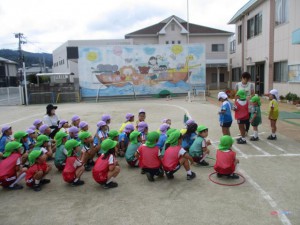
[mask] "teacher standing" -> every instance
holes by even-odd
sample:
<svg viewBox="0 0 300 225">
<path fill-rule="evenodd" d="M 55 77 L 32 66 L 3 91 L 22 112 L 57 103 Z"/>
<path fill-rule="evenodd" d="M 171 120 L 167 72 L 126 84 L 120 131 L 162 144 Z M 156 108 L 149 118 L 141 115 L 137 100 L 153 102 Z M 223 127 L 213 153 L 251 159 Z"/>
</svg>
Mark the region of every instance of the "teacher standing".
<svg viewBox="0 0 300 225">
<path fill-rule="evenodd" d="M 57 133 L 59 129 L 58 127 L 59 123 L 59 119 L 58 115 L 56 115 L 55 111 L 57 108 L 58 107 L 51 104 L 48 104 L 46 108 L 46 114 L 43 118 L 44 125 L 45 124 L 47 124 L 51 129 L 51 134 L 49 136 L 52 138 L 54 138 L 55 134 Z"/>
</svg>

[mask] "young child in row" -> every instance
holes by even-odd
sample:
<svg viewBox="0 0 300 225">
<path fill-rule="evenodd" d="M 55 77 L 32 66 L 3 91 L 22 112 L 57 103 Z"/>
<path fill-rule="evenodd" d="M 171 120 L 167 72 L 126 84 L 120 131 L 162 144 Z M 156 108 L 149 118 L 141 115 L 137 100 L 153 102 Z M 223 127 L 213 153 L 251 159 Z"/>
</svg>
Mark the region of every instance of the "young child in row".
<svg viewBox="0 0 300 225">
<path fill-rule="evenodd" d="M 245 124 L 249 123 L 249 104 L 246 98 L 246 94 L 244 90 L 240 90 L 236 93 L 237 99 L 235 102 L 234 108 L 235 114 L 235 118 L 237 121 L 241 136 L 241 137 L 237 139 L 237 143 L 240 144 L 245 144 L 247 143 L 245 137 L 246 135 Z"/>
<path fill-rule="evenodd" d="M 107 132 L 111 131 L 110 130 L 109 126 L 111 122 L 111 116 L 107 114 L 104 114 L 101 118 L 101 120 L 105 122 L 107 126 Z"/>
<path fill-rule="evenodd" d="M 106 123 L 107 122 L 101 121 L 100 120 L 97 124 L 97 130 L 94 136 L 94 145 L 96 145 L 99 150 L 101 147 L 101 145 L 102 141 L 103 141 L 108 138 L 108 127 Z"/>
<path fill-rule="evenodd" d="M 217 172 L 217 176 L 219 177 L 226 176 L 229 178 L 234 179 L 239 179 L 238 175 L 234 173 L 236 168 L 236 166 L 239 162 L 239 161 L 236 157 L 236 153 L 231 149 L 232 143 L 233 145 L 234 140 L 231 136 L 225 135 L 220 138 L 220 144 L 219 144 L 216 156 L 216 162 L 214 166 L 215 171 Z"/>
<path fill-rule="evenodd" d="M 119 145 L 119 147 L 117 152 L 116 153 L 117 156 L 124 157 L 125 153 L 129 143 L 129 136 L 132 131 L 134 131 L 134 127 L 133 124 L 130 123 L 126 125 L 123 132 L 119 135 L 119 141 L 118 139 Z"/>
<path fill-rule="evenodd" d="M 166 123 L 163 123 L 160 127 L 160 136 L 158 141 L 156 145 L 159 147 L 159 148 L 161 152 L 163 148 L 167 139 L 167 134 L 166 134 L 169 129 L 170 129 L 170 125 Z"/>
<path fill-rule="evenodd" d="M 76 127 L 79 128 L 79 125 L 81 120 L 79 116 L 77 115 L 73 115 L 73 117 L 71 119 L 71 125 Z"/>
<path fill-rule="evenodd" d="M 38 136 L 37 141 L 33 150 L 41 150 L 43 152 L 45 160 L 53 158 L 52 157 L 53 153 L 52 149 L 52 145 L 50 144 L 50 140 L 48 136 L 42 134 Z"/>
<path fill-rule="evenodd" d="M 104 189 L 106 189 L 118 187 L 118 183 L 113 180 L 119 175 L 120 171 L 120 167 L 115 157 L 115 150 L 118 143 L 117 141 L 114 141 L 110 139 L 105 139 L 107 140 L 104 140 L 101 147 L 103 152 L 103 154 L 98 158 L 92 171 L 94 180 L 98 183 L 101 184 Z"/>
<path fill-rule="evenodd" d="M 186 132 L 182 134 L 183 136 L 182 147 L 188 152 L 190 147 L 193 143 L 195 139 L 197 136 L 196 131 L 198 126 L 196 122 L 195 121 L 190 119 L 186 123 L 187 127 Z"/>
<path fill-rule="evenodd" d="M 141 139 L 143 145 L 146 141 L 148 132 L 148 124 L 145 122 L 139 122 L 137 126 L 138 133 L 139 131 L 141 134 Z"/>
<path fill-rule="evenodd" d="M 87 122 L 83 121 L 82 120 L 79 124 L 80 133 L 81 132 L 86 131 L 86 133 L 89 129 L 89 126 Z"/>
<path fill-rule="evenodd" d="M 130 141 L 126 151 L 125 156 L 127 162 L 130 167 L 137 167 L 139 162 L 137 158 L 136 159 L 135 154 L 140 145 L 141 145 L 142 141 L 141 132 L 137 131 L 132 131 L 134 132 L 131 132 L 129 137 Z"/>
<path fill-rule="evenodd" d="M 68 133 L 68 128 L 70 127 L 68 121 L 63 119 L 59 121 L 59 126 L 58 124 L 59 131 L 63 132 Z"/>
<path fill-rule="evenodd" d="M 63 132 L 64 131 L 60 131 L 58 132 L 57 132 L 54 138 L 56 142 L 56 150 L 54 162 L 55 167 L 59 170 L 57 171 L 63 171 L 65 164 L 68 152 L 67 151 L 65 148 L 65 144 L 68 139 L 67 140 L 68 136 L 67 133 Z"/>
<path fill-rule="evenodd" d="M 133 126 L 134 120 L 134 115 L 131 113 L 127 113 L 125 117 L 126 121 L 122 124 L 119 130 L 120 133 L 122 133 L 125 128 L 125 126 L 128 124 L 132 124 Z"/>
<path fill-rule="evenodd" d="M 28 158 L 28 154 L 30 150 L 29 148 L 28 139 L 28 134 L 26 132 L 22 131 L 19 131 L 14 133 L 14 140 L 21 144 L 23 149 L 21 160 L 21 164 L 24 165 L 25 165 L 26 162 Z M 27 164 L 26 166 L 28 166 Z"/>
<path fill-rule="evenodd" d="M 92 167 L 95 164 L 93 160 L 94 157 L 97 153 L 99 148 L 95 145 L 91 133 L 87 132 L 82 132 L 79 134 L 79 138 L 81 142 L 82 150 L 84 153 L 85 151 L 85 156 L 82 160 L 84 167 L 86 171 L 91 171 Z"/>
<path fill-rule="evenodd" d="M 35 127 L 35 131 L 37 135 L 41 135 L 40 134 L 39 128 L 43 125 L 43 121 L 39 119 L 35 119 L 37 120 L 34 120 L 33 125 Z"/>
<path fill-rule="evenodd" d="M 232 118 L 231 109 L 231 105 L 229 101 L 228 102 L 228 97 L 226 93 L 224 92 L 219 92 L 218 95 L 218 100 L 223 103 L 222 104 L 219 113 L 219 118 L 220 126 L 222 127 L 222 131 L 223 135 L 229 135 L 230 137 L 230 128 L 232 124 L 233 119 Z"/>
<path fill-rule="evenodd" d="M 251 108 L 250 124 L 252 125 L 253 129 L 253 135 L 250 139 L 250 141 L 257 141 L 259 140 L 258 133 L 258 127 L 262 122 L 261 115 L 260 104 L 261 106 L 260 98 L 256 95 L 252 97 L 250 101 L 252 105 Z"/>
<path fill-rule="evenodd" d="M 196 174 L 190 170 L 190 163 L 193 164 L 193 159 L 182 146 L 183 137 L 179 130 L 176 130 L 170 134 L 170 138 L 168 143 L 166 147 L 166 150 L 164 156 L 162 160 L 162 164 L 165 171 L 168 179 L 173 179 L 174 177 L 174 173 L 178 171 L 181 167 L 183 165 L 187 173 L 187 180 L 191 180 L 195 178 Z"/>
<path fill-rule="evenodd" d="M 276 133 L 277 129 L 276 124 L 279 114 L 278 103 L 279 95 L 277 90 L 276 89 L 272 89 L 269 93 L 269 101 L 270 99 L 269 108 L 268 117 L 270 121 L 271 131 L 272 132 L 270 136 L 268 136 L 267 140 L 276 140 L 277 138 Z"/>
<path fill-rule="evenodd" d="M 139 123 L 144 122 L 145 122 L 146 117 L 146 113 L 144 109 L 140 109 L 138 115 L 138 120 L 136 122 L 136 128 L 138 131 L 138 127 Z"/>
<path fill-rule="evenodd" d="M 62 173 L 63 179 L 66 182 L 72 184 L 72 186 L 79 186 L 84 184 L 84 181 L 80 180 L 82 173 L 83 175 L 84 169 L 83 164 L 82 160 L 83 160 L 85 156 L 85 152 L 81 152 L 81 147 L 80 145 L 81 143 L 73 139 L 70 139 L 72 140 L 68 140 L 65 144 L 65 147 L 68 152 L 68 155 L 65 166 Z"/>
<path fill-rule="evenodd" d="M 14 141 L 7 143 L 5 147 L 5 152 L 3 156 L 4 158 L 0 163 L 0 184 L 1 186 L 10 190 L 18 190 L 23 188 L 24 187 L 18 183 L 26 176 L 26 172 L 27 168 L 22 168 L 21 163 L 21 159 L 22 153 L 23 151 L 22 146 L 23 145 L 18 142 Z"/>
<path fill-rule="evenodd" d="M 35 131 L 35 130 L 29 128 L 29 129 L 26 130 L 26 132 L 28 135 L 28 142 L 29 150 L 32 150 L 34 147 L 36 142 L 37 136 L 36 132 Z"/>
<path fill-rule="evenodd" d="M 51 146 L 51 150 L 54 154 L 56 150 L 56 145 L 55 140 L 50 137 L 51 132 L 51 128 L 46 124 L 44 124 L 39 127 L 40 134 L 39 136 L 43 135 L 47 136 L 49 140 L 48 140 Z"/>
<path fill-rule="evenodd" d="M 204 126 L 199 126 L 197 129 L 198 135 L 197 137 L 191 146 L 189 150 L 189 153 L 196 165 L 204 166 L 208 166 L 209 164 L 209 163 L 205 161 L 206 156 L 208 155 L 210 151 L 209 152 L 208 146 L 212 144 L 211 143 L 210 140 L 206 140 L 205 138 L 207 138 L 208 134 L 208 128 Z"/>
<path fill-rule="evenodd" d="M 0 158 L 1 158 L 5 149 L 5 147 L 7 143 L 12 141 L 12 136 L 11 138 L 12 132 L 13 134 L 12 127 L 9 125 L 4 125 L 1 130 L 2 134 L 0 138 Z"/>
</svg>

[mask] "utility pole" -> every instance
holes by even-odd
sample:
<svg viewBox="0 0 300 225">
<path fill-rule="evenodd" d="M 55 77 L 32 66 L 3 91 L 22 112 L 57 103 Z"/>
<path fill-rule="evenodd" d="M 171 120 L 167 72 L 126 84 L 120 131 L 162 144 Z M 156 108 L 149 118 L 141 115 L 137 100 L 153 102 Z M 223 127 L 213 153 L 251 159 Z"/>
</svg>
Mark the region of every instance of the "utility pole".
<svg viewBox="0 0 300 225">
<path fill-rule="evenodd" d="M 22 44 L 26 44 L 26 40 L 23 34 L 24 33 L 15 33 L 15 38 L 19 39 L 18 40 L 18 44 L 19 58 L 19 66 L 21 69 L 24 59 L 22 52 Z"/>
</svg>

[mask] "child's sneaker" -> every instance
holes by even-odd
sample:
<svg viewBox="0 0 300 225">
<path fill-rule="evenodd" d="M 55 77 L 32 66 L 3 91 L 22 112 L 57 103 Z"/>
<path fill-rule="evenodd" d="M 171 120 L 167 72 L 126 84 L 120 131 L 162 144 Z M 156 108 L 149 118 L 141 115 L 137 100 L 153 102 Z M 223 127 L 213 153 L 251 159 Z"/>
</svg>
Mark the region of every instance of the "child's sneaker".
<svg viewBox="0 0 300 225">
<path fill-rule="evenodd" d="M 39 184 L 34 184 L 33 189 L 33 190 L 37 192 L 40 191 L 41 191 L 41 185 Z"/>
<path fill-rule="evenodd" d="M 187 180 L 191 180 L 195 178 L 196 177 L 196 173 L 192 172 L 191 175 L 188 175 L 187 173 Z"/>
<path fill-rule="evenodd" d="M 243 138 L 238 138 L 237 141 L 238 144 L 246 144 L 247 143 L 246 140 L 241 139 Z"/>
<path fill-rule="evenodd" d="M 173 172 L 167 171 L 166 173 L 167 179 L 174 179 L 174 177 Z"/>
<path fill-rule="evenodd" d="M 276 135 L 274 136 L 271 135 L 266 138 L 269 140 L 277 140 L 277 136 Z"/>
<path fill-rule="evenodd" d="M 104 189 L 114 188 L 118 187 L 118 183 L 114 182 L 109 182 L 111 183 L 105 184 L 103 186 Z"/>
<path fill-rule="evenodd" d="M 260 139 L 257 137 L 252 136 L 250 139 L 250 141 L 258 141 Z"/>
<path fill-rule="evenodd" d="M 233 173 L 233 174 L 228 175 L 228 178 L 233 179 L 239 179 L 239 176 L 237 174 Z"/>
<path fill-rule="evenodd" d="M 51 180 L 49 179 L 42 179 L 40 182 L 41 185 L 47 184 L 51 182 Z"/>
<path fill-rule="evenodd" d="M 10 186 L 6 187 L 10 190 L 18 190 L 23 189 L 23 186 L 18 184 L 15 184 L 15 185 L 11 187 Z"/>
<path fill-rule="evenodd" d="M 154 182 L 154 176 L 152 175 L 148 172 L 144 173 L 146 174 L 148 181 L 153 182 Z"/>
<path fill-rule="evenodd" d="M 217 177 L 219 178 L 223 177 L 223 174 L 217 173 Z"/>
<path fill-rule="evenodd" d="M 84 184 L 84 181 L 80 180 L 75 181 L 77 182 L 72 182 L 72 186 L 79 186 Z"/>
<path fill-rule="evenodd" d="M 91 171 L 92 170 L 90 165 L 88 163 L 84 165 L 85 171 Z"/>
<path fill-rule="evenodd" d="M 200 166 L 209 166 L 209 163 L 204 160 L 200 161 L 202 162 L 196 163 Z"/>
<path fill-rule="evenodd" d="M 164 177 L 164 170 L 162 169 L 160 169 L 158 175 L 158 177 Z"/>
</svg>

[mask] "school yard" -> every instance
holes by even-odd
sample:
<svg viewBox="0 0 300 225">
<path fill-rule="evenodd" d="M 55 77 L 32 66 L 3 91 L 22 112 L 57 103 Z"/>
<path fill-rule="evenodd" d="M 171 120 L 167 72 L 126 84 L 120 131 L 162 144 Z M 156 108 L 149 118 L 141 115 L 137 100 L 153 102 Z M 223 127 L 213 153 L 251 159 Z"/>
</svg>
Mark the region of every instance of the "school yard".
<svg viewBox="0 0 300 225">
<path fill-rule="evenodd" d="M 119 184 L 118 188 L 105 190 L 93 180 L 91 172 L 85 172 L 81 178 L 87 183 L 79 187 L 72 187 L 63 182 L 61 175 L 54 167 L 49 176 L 51 183 L 43 187 L 42 191 L 36 192 L 26 187 L 19 191 L 0 190 L 0 224 L 6 225 L 25 224 L 51 225 L 66 224 L 70 225 L 81 224 L 106 224 L 115 225 L 170 224 L 174 225 L 188 224 L 261 225 L 300 224 L 300 174 L 299 163 L 300 155 L 299 144 L 300 140 L 298 120 L 293 119 L 288 123 L 282 120 L 278 122 L 278 141 L 267 140 L 270 130 L 267 118 L 264 113 L 263 124 L 259 128 L 260 141 L 241 145 L 235 143 L 233 148 L 237 153 L 240 163 L 237 170 L 247 179 L 244 184 L 237 186 L 222 186 L 211 182 L 208 177 L 213 171 L 213 167 L 191 167 L 197 174 L 196 180 L 186 181 L 186 174 L 183 168 L 175 174 L 175 180 L 169 180 L 161 178 L 152 183 L 148 182 L 146 175 L 141 175 L 139 169 L 132 169 L 127 166 L 125 159 L 118 158 L 121 166 L 121 173 L 116 180 Z M 184 97 L 171 100 L 161 99 L 151 99 L 131 101 L 120 101 L 96 103 L 64 104 L 58 104 L 57 114 L 63 119 L 69 119 L 75 114 L 80 115 L 81 119 L 88 122 L 92 134 L 96 131 L 96 123 L 100 120 L 102 113 L 109 113 L 112 117 L 111 129 L 119 128 L 127 111 L 137 114 L 139 108 L 145 108 L 147 115 L 146 122 L 148 122 L 150 130 L 157 130 L 163 118 L 172 118 L 172 128 L 183 128 L 183 117 L 185 113 L 193 118 L 200 124 L 206 125 L 209 129 L 209 138 L 214 144 L 210 147 L 211 153 L 210 157 L 215 158 L 216 149 L 221 133 L 217 113 L 219 105 L 215 98 L 210 98 L 206 101 L 187 102 Z M 31 125 L 34 119 L 41 118 L 45 113 L 45 105 L 31 105 L 29 106 L 16 106 L 0 107 L 0 126 L 7 123 L 13 125 L 13 131 L 23 130 Z M 296 107 L 285 104 L 280 104 L 280 111 L 297 111 Z M 238 136 L 238 129 L 235 121 L 231 129 L 232 136 Z M 218 180 L 213 174 L 212 178 L 224 183 L 231 184 L 227 179 Z M 215 162 L 210 158 L 208 161 L 212 166 Z M 266 110 L 266 99 L 262 108 Z M 25 185 L 24 181 L 20 183 Z"/>
</svg>

